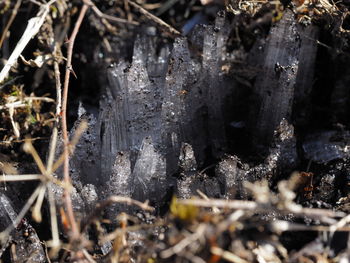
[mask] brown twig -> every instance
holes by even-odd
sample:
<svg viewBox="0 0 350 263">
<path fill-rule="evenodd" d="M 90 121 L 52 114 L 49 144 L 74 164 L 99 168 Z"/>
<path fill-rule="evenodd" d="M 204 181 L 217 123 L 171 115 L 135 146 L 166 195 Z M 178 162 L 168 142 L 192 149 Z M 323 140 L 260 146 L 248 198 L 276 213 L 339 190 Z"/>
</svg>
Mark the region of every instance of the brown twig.
<svg viewBox="0 0 350 263">
<path fill-rule="evenodd" d="M 5 27 L 0 40 L 0 48 L 1 48 L 4 41 L 6 37 L 8 31 L 15 18 L 17 14 L 17 12 L 21 4 L 22 0 L 17 0 L 17 1 L 12 11 L 12 13 L 8 22 Z"/>
<path fill-rule="evenodd" d="M 180 36 L 181 34 L 180 32 L 165 22 L 163 20 L 152 14 L 143 8 L 139 5 L 129 0 L 128 1 L 128 3 L 146 17 L 151 20 L 157 23 L 162 29 L 166 29 L 171 35 L 176 36 Z"/>
<path fill-rule="evenodd" d="M 135 25 L 139 25 L 139 23 L 135 21 L 125 20 L 127 19 L 120 18 L 105 14 L 102 12 L 93 4 L 92 7 L 92 9 L 94 12 L 99 18 L 109 20 L 117 23 L 121 23 Z"/>
<path fill-rule="evenodd" d="M 84 3 L 80 11 L 79 16 L 76 22 L 72 33 L 69 40 L 67 51 L 67 61 L 65 75 L 63 91 L 62 102 L 62 117 L 61 121 L 62 125 L 62 129 L 64 148 L 64 166 L 63 168 L 64 180 L 67 185 L 70 183 L 69 168 L 69 152 L 68 145 L 69 143 L 67 127 L 67 103 L 69 83 L 70 75 L 72 71 L 72 58 L 74 43 L 80 27 L 84 17 L 87 11 L 89 6 L 84 1 Z M 67 213 L 72 232 L 71 235 L 72 239 L 75 239 L 79 237 L 79 231 L 77 223 L 74 216 L 74 212 L 72 206 L 72 202 L 69 191 L 68 189 L 65 189 L 64 196 L 64 200 Z"/>
</svg>

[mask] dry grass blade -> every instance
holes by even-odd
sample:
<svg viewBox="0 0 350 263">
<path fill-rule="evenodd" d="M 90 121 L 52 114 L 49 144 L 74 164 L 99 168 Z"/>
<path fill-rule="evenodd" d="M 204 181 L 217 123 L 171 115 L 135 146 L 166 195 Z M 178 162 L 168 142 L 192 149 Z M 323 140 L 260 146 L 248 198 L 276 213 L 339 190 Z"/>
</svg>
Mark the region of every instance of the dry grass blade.
<svg viewBox="0 0 350 263">
<path fill-rule="evenodd" d="M 32 194 L 16 218 L 11 225 L 8 226 L 4 231 L 0 233 L 0 240 L 2 244 L 4 244 L 8 238 L 8 237 L 13 229 L 16 227 L 23 218 L 30 208 L 38 196 L 40 192 L 42 185 L 41 183 Z"/>
<path fill-rule="evenodd" d="M 40 6 L 40 9 L 36 17 L 31 18 L 28 22 L 28 24 L 21 38 L 18 42 L 15 48 L 4 67 L 3 68 L 0 73 L 0 83 L 2 83 L 8 75 L 9 72 L 12 67 L 16 62 L 19 56 L 20 56 L 24 49 L 32 38 L 34 36 L 39 32 L 39 30 L 44 22 L 47 14 L 48 14 L 50 5 L 56 1 L 57 0 L 52 0 L 48 3 Z"/>
<path fill-rule="evenodd" d="M 35 149 L 32 144 L 29 140 L 26 140 L 24 144 L 23 149 L 26 153 L 30 153 L 32 155 L 34 160 L 38 167 L 40 171 L 43 175 L 46 175 L 46 169 L 39 155 Z"/>
</svg>

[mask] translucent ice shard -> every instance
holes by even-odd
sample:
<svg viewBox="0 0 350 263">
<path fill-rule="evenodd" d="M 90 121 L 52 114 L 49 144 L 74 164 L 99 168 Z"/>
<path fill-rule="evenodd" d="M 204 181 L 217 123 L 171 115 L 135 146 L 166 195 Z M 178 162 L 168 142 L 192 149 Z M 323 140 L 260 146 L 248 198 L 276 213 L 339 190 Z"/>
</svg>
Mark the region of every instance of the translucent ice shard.
<svg viewBox="0 0 350 263">
<path fill-rule="evenodd" d="M 166 165 L 165 160 L 155 149 L 151 137 L 147 137 L 142 141 L 142 145 L 140 150 L 132 173 L 133 177 L 133 198 L 142 201 L 149 200 L 158 204 L 163 200 L 163 198 L 166 194 L 167 185 L 166 170 Z"/>
<path fill-rule="evenodd" d="M 271 170 L 274 170 L 274 176 L 278 176 L 283 173 L 287 174 L 293 171 L 296 167 L 299 161 L 296 146 L 296 139 L 294 133 L 294 129 L 293 125 L 289 124 L 286 119 L 282 119 L 279 125 L 275 131 L 272 144 L 270 147 L 270 153 L 265 162 Z"/>
<path fill-rule="evenodd" d="M 204 34 L 203 55 L 203 68 L 204 78 L 203 85 L 207 87 L 206 96 L 207 94 L 206 103 L 208 110 L 208 127 L 212 151 L 215 157 L 219 157 L 226 146 L 226 138 L 224 122 L 223 105 L 223 101 L 227 90 L 224 84 L 221 72 L 222 61 L 222 57 L 225 52 L 224 24 L 225 20 L 222 12 L 222 15 L 217 17 L 215 26 L 208 26 Z"/>
<path fill-rule="evenodd" d="M 170 56 L 168 72 L 166 76 L 166 81 L 164 89 L 164 99 L 163 99 L 161 116 L 162 120 L 162 140 L 167 161 L 168 173 L 174 173 L 177 168 L 177 164 L 179 153 L 180 145 L 186 135 L 184 123 L 189 122 L 189 119 L 185 112 L 185 103 L 184 99 L 187 94 L 187 82 L 189 77 L 188 69 L 192 67 L 187 41 L 185 38 L 177 38 L 174 43 L 174 47 Z"/>
<path fill-rule="evenodd" d="M 342 56 L 337 57 L 333 61 L 335 65 L 335 70 L 337 77 L 335 80 L 334 88 L 331 97 L 331 107 L 333 114 L 335 120 L 340 123 L 344 124 L 348 123 L 349 117 L 349 110 L 350 94 L 349 92 L 350 78 L 349 59 Z"/>
<path fill-rule="evenodd" d="M 210 197 L 220 197 L 220 189 L 219 184 L 217 179 L 210 177 L 203 173 L 197 172 L 197 165 L 195 157 L 191 145 L 183 143 L 181 147 L 180 155 L 179 159 L 180 175 L 177 181 L 176 195 L 182 199 L 187 199 L 193 196 L 198 195 L 198 190 Z"/>
<path fill-rule="evenodd" d="M 80 193 L 83 200 L 84 200 L 85 206 L 85 211 L 83 212 L 90 214 L 93 210 L 98 200 L 98 196 L 95 185 L 91 184 L 86 184 L 88 185 L 84 185 Z"/>
<path fill-rule="evenodd" d="M 130 156 L 128 152 L 124 151 L 125 152 L 120 152 L 116 153 L 115 160 L 111 170 L 110 178 L 107 182 L 103 191 L 104 200 L 113 195 L 121 196 L 132 197 L 133 182 L 132 177 L 130 160 Z M 109 218 L 115 219 L 117 215 L 121 211 L 128 211 L 128 207 L 122 204 L 115 204 L 110 206 L 107 211 Z"/>
<path fill-rule="evenodd" d="M 197 163 L 195 157 L 194 152 L 191 145 L 187 143 L 183 143 L 181 147 L 179 159 L 179 165 L 180 169 L 184 172 L 193 172 L 197 170 Z"/>
<path fill-rule="evenodd" d="M 129 150 L 130 144 L 130 138 L 128 132 L 129 104 L 129 100 L 126 76 L 124 71 L 127 67 L 126 63 L 121 62 L 117 65 L 115 65 L 108 69 L 107 75 L 108 79 L 108 88 L 102 97 L 100 103 L 100 108 L 98 132 L 99 136 L 98 137 L 101 142 L 100 154 L 101 158 L 100 160 L 101 164 L 101 177 L 104 183 L 109 180 L 114 162 L 118 151 L 124 151 Z"/>
<path fill-rule="evenodd" d="M 245 180 L 250 181 L 250 182 L 263 179 L 267 180 L 271 185 L 274 180 L 279 180 L 281 175 L 289 175 L 296 167 L 299 161 L 296 148 L 296 139 L 294 135 L 294 127 L 288 123 L 284 118 L 279 125 L 274 132 L 273 140 L 270 146 L 268 155 L 263 163 L 251 168 L 245 175 Z"/>
<path fill-rule="evenodd" d="M 26 219 L 22 219 L 22 220 L 18 225 L 16 223 L 17 213 L 14 208 L 11 201 L 5 194 L 1 193 L 0 196 L 0 213 L 1 217 L 0 224 L 0 229 L 2 232 L 6 228 L 11 225 L 16 224 L 14 229 L 10 234 L 9 240 L 12 240 L 16 245 L 9 251 L 12 255 L 16 262 L 22 263 L 27 262 L 46 262 L 46 256 L 41 242 L 34 228 L 30 225 Z M 2 240 L 2 246 L 0 250 L 0 256 L 6 248 L 6 244 L 7 240 Z"/>
<path fill-rule="evenodd" d="M 80 215 L 84 214 L 86 212 L 85 207 L 85 203 L 80 194 L 75 187 L 72 187 L 70 194 L 71 196 L 72 202 L 72 206 L 75 212 Z M 50 184 L 51 191 L 53 192 L 57 206 L 62 207 L 64 207 L 63 197 L 64 193 L 64 189 L 62 187 L 55 184 Z"/>
<path fill-rule="evenodd" d="M 97 167 L 100 165 L 96 182 L 89 181 L 81 183 L 80 194 L 84 184 L 89 183 L 97 184 L 99 193 L 104 192 L 104 198 L 112 194 L 130 196 L 143 200 L 149 199 L 153 201 L 162 199 L 156 192 L 165 193 L 167 180 L 181 169 L 192 180 L 192 175 L 197 172 L 197 164 L 200 168 L 208 158 L 220 156 L 226 146 L 225 123 L 223 106 L 225 98 L 232 88 L 221 72 L 221 67 L 226 56 L 226 28 L 224 14 L 220 14 L 215 22 L 215 26 L 199 27 L 198 37 L 195 44 L 189 43 L 187 38 L 183 37 L 175 39 L 170 53 L 169 49 L 170 45 L 148 34 L 142 34 L 135 39 L 132 63 L 121 60 L 107 70 L 108 88 L 101 93 L 100 110 L 96 128 L 97 152 L 100 158 L 96 158 Z M 217 180 L 203 174 L 196 174 L 191 193 L 196 194 L 196 189 L 210 192 L 214 197 L 219 193 Z M 77 170 L 84 169 L 77 164 Z M 192 52 L 192 48 L 196 49 L 200 52 Z M 86 168 L 92 167 L 92 161 Z M 204 52 L 203 57 L 198 54 Z"/>
<path fill-rule="evenodd" d="M 130 139 L 130 147 L 132 160 L 139 149 L 143 138 L 150 136 L 155 143 L 156 144 L 161 141 L 161 135 L 160 114 L 161 104 L 159 94 L 151 84 L 146 67 L 142 50 L 142 43 L 136 43 L 134 50 L 133 61 L 131 66 L 127 73 L 128 91 L 129 114 L 128 121 L 128 135 Z"/>
<path fill-rule="evenodd" d="M 311 24 L 306 27 L 300 25 L 298 28 L 301 40 L 300 46 L 299 61 L 295 90 L 293 113 L 293 115 L 299 125 L 307 123 L 309 120 L 310 107 L 311 103 L 310 97 L 314 81 L 314 75 L 316 56 L 318 48 L 317 40 L 319 33 L 319 28 L 315 25 Z"/>
<path fill-rule="evenodd" d="M 192 186 L 195 181 L 195 179 L 197 172 L 197 164 L 191 144 L 183 143 L 181 147 L 179 159 L 179 166 L 181 170 L 180 177 L 177 181 L 177 195 L 178 197 L 183 199 L 187 199 L 196 194 L 197 193 L 193 192 Z"/>
<path fill-rule="evenodd" d="M 74 154 L 70 160 L 70 175 L 73 181 L 74 186 L 80 191 L 85 184 L 90 184 L 99 185 L 100 173 L 100 152 L 99 154 L 100 147 L 100 143 L 96 129 L 97 125 L 97 119 L 96 117 L 97 113 L 87 112 L 80 104 L 79 109 L 82 114 L 75 123 L 71 131 L 70 132 L 70 136 L 73 137 L 77 128 L 83 119 L 88 122 L 88 129 L 83 133 L 76 146 Z M 97 111 L 91 108 L 89 111 Z"/>
<path fill-rule="evenodd" d="M 261 58 L 262 64 L 254 85 L 254 91 L 257 96 L 257 112 L 253 113 L 251 117 L 252 134 L 256 145 L 263 145 L 267 146 L 271 141 L 275 129 L 283 118 L 289 119 L 291 114 L 294 91 L 299 61 L 299 45 L 300 47 L 299 35 L 297 31 L 295 18 L 292 10 L 286 9 L 282 19 L 271 28 L 267 41 L 263 48 L 265 49 Z"/>
<path fill-rule="evenodd" d="M 128 152 L 118 152 L 116 155 L 115 161 L 112 168 L 112 173 L 110 179 L 107 184 L 107 197 L 110 195 L 119 195 L 124 196 L 131 197 L 132 192 L 131 191 L 132 187 L 131 172 L 130 158 Z"/>
<path fill-rule="evenodd" d="M 247 172 L 249 167 L 241 162 L 238 157 L 234 156 L 227 156 L 224 160 L 220 162 L 216 168 L 215 172 L 220 184 L 221 188 L 221 192 L 222 196 L 226 198 L 233 199 L 238 195 L 243 199 L 245 191 L 243 184 L 244 181 L 248 181 Z"/>
<path fill-rule="evenodd" d="M 199 191 L 203 193 L 207 196 L 211 198 L 219 198 L 221 195 L 220 186 L 218 180 L 205 174 L 197 173 L 187 177 L 182 177 L 177 180 L 177 185 L 176 194 L 178 198 L 183 199 L 187 199 L 199 195 Z"/>
<path fill-rule="evenodd" d="M 317 132 L 307 136 L 303 144 L 303 148 L 306 158 L 319 163 L 325 163 L 334 160 L 344 158 L 349 156 L 349 143 L 350 135 L 348 131 L 336 131 L 329 131 Z"/>
</svg>

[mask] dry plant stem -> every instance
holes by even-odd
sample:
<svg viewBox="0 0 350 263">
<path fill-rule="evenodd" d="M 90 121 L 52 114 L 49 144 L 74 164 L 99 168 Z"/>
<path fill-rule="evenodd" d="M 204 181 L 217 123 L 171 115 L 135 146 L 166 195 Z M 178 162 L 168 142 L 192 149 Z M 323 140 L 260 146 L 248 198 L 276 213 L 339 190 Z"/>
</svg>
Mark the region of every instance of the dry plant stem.
<svg viewBox="0 0 350 263">
<path fill-rule="evenodd" d="M 205 261 L 201 258 L 198 256 L 193 255 L 195 254 L 188 252 L 186 252 L 181 255 L 182 256 L 186 259 L 189 261 L 187 262 L 198 263 L 206 263 L 206 261 Z"/>
<path fill-rule="evenodd" d="M 200 224 L 195 232 L 189 236 L 183 239 L 175 245 L 161 252 L 161 254 L 160 254 L 162 258 L 168 258 L 172 256 L 173 255 L 177 254 L 187 247 L 188 246 L 203 236 L 206 228 L 206 225 L 204 224 Z"/>
<path fill-rule="evenodd" d="M 25 215 L 32 205 L 39 194 L 41 189 L 41 186 L 43 185 L 39 185 L 29 198 L 24 206 L 11 225 L 8 226 L 4 231 L 0 233 L 0 240 L 2 244 L 7 238 L 13 229 L 18 225 L 21 220 Z"/>
<path fill-rule="evenodd" d="M 278 210 L 270 205 L 267 206 L 263 204 L 258 204 L 260 203 L 252 201 L 232 200 L 210 199 L 211 200 L 191 199 L 186 200 L 179 200 L 178 202 L 181 204 L 192 205 L 202 207 L 206 207 L 210 208 L 214 207 L 232 209 L 238 209 L 251 211 L 258 212 L 264 212 L 267 208 L 279 211 L 279 212 L 294 213 L 294 215 L 308 216 L 315 217 L 344 217 L 346 213 L 323 209 L 311 208 L 307 208 L 299 207 L 296 209 L 291 210 L 287 209 Z"/>
<path fill-rule="evenodd" d="M 30 141 L 25 141 L 23 148 L 24 151 L 31 154 L 33 158 L 41 173 L 45 176 L 46 174 L 46 169 L 39 155 L 33 146 Z"/>
<path fill-rule="evenodd" d="M 64 148 L 64 165 L 63 170 L 64 176 L 64 180 L 67 185 L 70 183 L 69 170 L 69 154 L 68 143 L 69 143 L 67 127 L 67 103 L 69 83 L 70 76 L 72 69 L 72 58 L 74 43 L 81 24 L 86 13 L 88 8 L 88 5 L 84 3 L 82 7 L 78 18 L 75 24 L 73 31 L 69 40 L 67 54 L 67 61 L 65 75 L 63 92 L 62 101 L 62 128 Z M 72 238 L 75 239 L 79 237 L 79 231 L 76 220 L 75 221 L 72 203 L 68 189 L 65 189 L 64 196 L 65 208 L 66 206 L 68 217 L 72 232 Z"/>
<path fill-rule="evenodd" d="M 24 98 L 21 100 L 10 103 L 6 103 L 4 106 L 0 106 L 0 110 L 8 108 L 7 109 L 11 110 L 11 108 L 13 109 L 23 107 L 27 107 L 28 105 L 29 104 L 25 102 L 30 102 L 34 100 L 41 101 L 50 102 L 54 102 L 54 100 L 49 98 L 41 97 L 26 97 L 28 98 Z"/>
<path fill-rule="evenodd" d="M 75 133 L 73 138 L 69 144 L 68 145 L 69 153 L 71 156 L 74 152 L 75 146 L 78 142 L 82 134 L 87 128 L 87 123 L 86 121 L 82 121 L 78 127 Z M 65 158 L 64 152 L 54 163 L 52 169 L 51 173 L 55 172 L 64 162 Z"/>
<path fill-rule="evenodd" d="M 148 203 L 143 203 L 139 201 L 132 199 L 128 197 L 118 196 L 111 196 L 105 201 L 107 206 L 108 205 L 114 203 L 124 203 L 130 205 L 134 205 L 138 206 L 142 209 L 148 211 L 154 211 L 154 208 L 148 205 Z M 103 206 L 102 204 L 101 206 Z"/>
<path fill-rule="evenodd" d="M 49 181 L 48 186 L 48 195 L 50 207 L 50 214 L 51 226 L 52 236 L 52 240 L 50 243 L 50 245 L 52 249 L 50 252 L 50 256 L 56 256 L 57 251 L 58 252 L 60 244 L 58 226 L 56 214 L 57 216 L 57 214 L 54 197 L 54 195 L 52 191 L 51 183 Z"/>
<path fill-rule="evenodd" d="M 139 25 L 139 23 L 134 21 L 124 20 L 126 19 L 119 18 L 109 15 L 105 14 L 102 12 L 92 3 L 92 9 L 97 16 L 104 19 L 119 23 L 123 23 L 135 25 Z"/>
<path fill-rule="evenodd" d="M 168 29 L 166 30 L 174 36 L 180 36 L 181 34 L 180 32 L 159 18 L 149 12 L 137 4 L 131 1 L 128 1 L 129 4 L 135 8 L 149 19 L 155 22 L 163 28 Z"/>
<path fill-rule="evenodd" d="M 3 43 L 6 37 L 8 31 L 15 18 L 17 14 L 17 12 L 21 4 L 22 0 L 17 0 L 17 1 L 12 11 L 11 17 L 10 18 L 8 22 L 5 27 L 0 40 L 0 50 L 1 48 Z"/>
<path fill-rule="evenodd" d="M 40 180 L 42 179 L 42 175 L 40 174 L 34 174 L 16 175 L 12 175 L 4 174 L 4 175 L 0 177 L 0 182 L 20 181 L 27 181 L 36 180 Z"/>
<path fill-rule="evenodd" d="M 201 191 L 198 189 L 197 188 L 197 192 L 199 196 L 205 200 L 210 200 L 207 195 L 206 195 Z M 214 206 L 212 209 L 213 213 L 217 214 L 218 213 L 221 211 L 216 207 Z"/>
<path fill-rule="evenodd" d="M 117 229 L 110 233 L 109 233 L 101 238 L 101 243 L 105 243 L 106 242 L 115 240 L 115 238 L 123 232 L 128 232 L 126 233 L 138 231 L 141 229 L 143 230 L 157 227 L 162 226 L 164 226 L 164 222 L 157 222 L 159 223 L 154 223 L 150 225 L 148 224 L 142 224 L 125 227 L 125 229 Z"/>
<path fill-rule="evenodd" d="M 329 226 L 318 225 L 305 225 L 294 223 L 293 223 L 286 221 L 278 220 L 271 223 L 270 224 L 270 229 L 275 232 L 280 233 L 284 232 L 301 231 L 313 231 L 322 232 L 330 232 L 330 236 L 329 239 L 332 239 L 332 235 L 336 232 L 339 231 L 346 232 L 350 232 L 350 227 L 348 226 L 339 227 L 335 230 L 334 231 L 333 225 Z M 342 220 L 340 220 L 335 224 L 339 224 Z"/>
<path fill-rule="evenodd" d="M 47 163 L 47 169 L 48 173 L 52 174 L 52 168 L 54 160 L 55 151 L 57 142 L 58 135 L 58 131 L 59 115 L 61 111 L 61 106 L 62 102 L 61 95 L 61 84 L 59 66 L 59 65 L 56 59 L 54 62 L 54 71 L 56 87 L 56 118 L 51 136 L 50 141 L 49 153 Z M 58 48 L 56 44 L 55 50 L 55 52 Z"/>
<path fill-rule="evenodd" d="M 228 261 L 228 262 L 239 263 L 247 263 L 249 262 L 241 258 L 229 251 L 226 251 L 218 247 L 211 247 L 210 251 L 211 251 L 212 254 L 220 256 L 224 259 Z"/>
<path fill-rule="evenodd" d="M 32 211 L 32 218 L 38 223 L 40 223 L 42 220 L 41 209 L 43 201 L 45 196 L 46 190 L 46 185 L 44 184 L 42 184 L 40 188 L 40 192 L 39 193 L 36 202 Z"/>
</svg>

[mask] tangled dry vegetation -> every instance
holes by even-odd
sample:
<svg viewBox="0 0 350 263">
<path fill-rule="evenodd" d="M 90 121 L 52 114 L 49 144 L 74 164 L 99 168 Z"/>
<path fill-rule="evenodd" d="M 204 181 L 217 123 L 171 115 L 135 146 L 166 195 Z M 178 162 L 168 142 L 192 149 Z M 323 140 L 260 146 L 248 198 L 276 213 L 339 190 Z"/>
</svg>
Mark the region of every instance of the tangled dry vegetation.
<svg viewBox="0 0 350 263">
<path fill-rule="evenodd" d="M 169 40 L 181 34 L 178 29 L 189 19 L 190 15 L 208 5 L 219 5 L 235 15 L 257 23 L 274 23 L 280 19 L 286 5 L 291 5 L 300 23 L 310 23 L 314 21 L 336 21 L 339 25 L 339 34 L 349 33 L 349 13 L 347 3 L 322 0 L 282 2 L 276 1 L 216 1 L 212 0 L 188 1 L 177 8 L 178 1 L 100 1 L 86 0 L 78 1 L 52 0 L 48 2 L 36 0 L 5 0 L 0 3 L 1 31 L 0 114 L 0 144 L 1 191 L 6 194 L 8 188 L 22 182 L 36 182 L 25 187 L 24 195 L 27 199 L 19 213 L 15 213 L 11 223 L 0 233 L 2 262 L 212 262 L 349 262 L 350 258 L 348 241 L 349 221 L 347 196 L 337 201 L 337 206 L 331 209 L 307 208 L 297 203 L 301 200 L 313 199 L 312 173 L 293 173 L 289 179 L 279 181 L 274 190 L 267 181 L 244 184 L 250 198 L 246 200 L 211 199 L 199 191 L 197 196 L 187 200 L 173 198 L 166 213 L 155 213 L 151 206 L 126 197 L 114 196 L 102 202 L 88 215 L 83 216 L 85 220 L 78 220 L 72 207 L 70 196 L 69 156 L 73 155 L 75 145 L 86 128 L 86 122 L 81 124 L 71 139 L 68 134 L 70 111 L 70 89 L 73 83 L 78 83 L 74 61 L 84 61 L 84 54 L 75 54 L 76 36 L 93 28 L 107 49 L 112 36 L 119 40 L 128 35 L 128 29 L 134 29 L 146 21 L 155 24 Z M 125 211 L 115 215 L 119 224 L 113 224 L 104 218 L 103 209 L 113 203 L 126 203 Z M 31 244 L 39 244 L 40 248 L 32 249 L 31 256 L 43 253 L 44 257 L 30 257 L 24 252 L 28 247 L 21 250 L 18 234 L 27 241 L 32 236 Z M 63 207 L 56 207 L 51 184 L 60 185 L 65 190 Z M 55 172 L 62 166 L 63 177 L 56 177 Z M 112 246 L 108 253 L 103 252 L 104 243 Z M 63 149 L 57 150 L 58 140 L 62 140 Z M 86 40 L 82 34 L 78 45 L 83 45 Z M 302 247 L 297 243 L 300 238 Z"/>
</svg>

